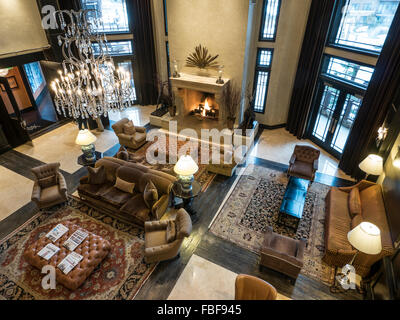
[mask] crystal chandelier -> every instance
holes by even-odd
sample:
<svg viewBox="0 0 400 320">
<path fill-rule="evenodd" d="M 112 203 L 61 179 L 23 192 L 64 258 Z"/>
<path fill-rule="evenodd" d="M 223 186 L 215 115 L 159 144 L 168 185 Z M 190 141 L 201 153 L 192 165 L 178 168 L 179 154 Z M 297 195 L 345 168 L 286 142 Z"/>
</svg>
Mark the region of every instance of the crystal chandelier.
<svg viewBox="0 0 400 320">
<path fill-rule="evenodd" d="M 62 64 L 63 70 L 58 71 L 60 77 L 52 82 L 51 86 L 56 96 L 55 101 L 57 112 L 67 117 L 86 119 L 90 118 L 97 119 L 102 116 L 107 117 L 109 112 L 113 110 L 120 110 L 133 105 L 132 96 L 133 92 L 130 73 L 122 68 L 116 69 L 114 62 L 109 53 L 106 36 L 96 31 L 101 23 L 95 10 L 86 10 L 74 11 L 62 10 L 56 12 L 56 18 L 65 34 L 58 36 L 58 42 L 61 47 L 64 60 Z M 99 49 L 95 56 L 92 44 L 96 43 Z"/>
</svg>

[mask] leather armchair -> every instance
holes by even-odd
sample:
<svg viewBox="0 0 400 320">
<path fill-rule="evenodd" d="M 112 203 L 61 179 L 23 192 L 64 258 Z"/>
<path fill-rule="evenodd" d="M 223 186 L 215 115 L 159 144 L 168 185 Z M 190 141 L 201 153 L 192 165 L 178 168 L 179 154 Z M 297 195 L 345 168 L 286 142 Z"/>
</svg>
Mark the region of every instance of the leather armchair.
<svg viewBox="0 0 400 320">
<path fill-rule="evenodd" d="M 146 129 L 143 127 L 139 127 L 135 126 L 136 132 L 135 134 L 131 135 L 125 134 L 124 131 L 124 125 L 128 123 L 130 120 L 126 118 L 124 118 L 113 125 L 112 127 L 114 131 L 118 138 L 121 145 L 132 149 L 138 149 L 146 143 Z"/>
<path fill-rule="evenodd" d="M 261 251 L 261 259 L 260 264 L 266 267 L 284 274 L 295 280 L 293 282 L 296 280 L 303 266 L 304 251 L 306 246 L 306 242 L 304 239 L 298 240 L 274 233 L 272 227 L 268 227 L 265 236 L 263 245 Z"/>
<path fill-rule="evenodd" d="M 247 275 L 238 275 L 235 285 L 235 300 L 277 300 L 277 290 L 271 285 L 265 281 L 255 277 Z"/>
<path fill-rule="evenodd" d="M 312 181 L 314 181 L 316 172 L 318 169 L 319 164 L 320 150 L 307 146 L 297 145 L 291 158 L 288 171 L 288 175 Z"/>
<path fill-rule="evenodd" d="M 40 209 L 48 208 L 53 206 L 59 204 L 63 203 L 67 201 L 67 185 L 65 179 L 59 170 L 60 163 L 54 163 L 48 164 L 34 168 L 31 170 L 35 177 L 33 190 L 31 200 L 35 202 Z"/>
<path fill-rule="evenodd" d="M 168 222 L 167 220 L 161 221 L 145 222 L 145 260 L 147 263 L 151 263 L 168 260 L 172 259 L 179 255 L 182 244 L 185 238 L 190 236 L 192 229 L 192 222 L 190 216 L 184 209 L 180 209 L 177 213 L 175 221 L 176 229 L 176 238 L 172 243 L 168 243 L 166 238 Z"/>
</svg>

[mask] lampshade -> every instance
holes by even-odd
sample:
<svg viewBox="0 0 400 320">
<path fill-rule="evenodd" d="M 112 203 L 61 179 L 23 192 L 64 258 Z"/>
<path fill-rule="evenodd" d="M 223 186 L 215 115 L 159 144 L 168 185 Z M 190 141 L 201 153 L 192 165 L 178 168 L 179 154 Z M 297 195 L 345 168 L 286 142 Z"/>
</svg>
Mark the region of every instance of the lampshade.
<svg viewBox="0 0 400 320">
<path fill-rule="evenodd" d="M 6 77 L 9 71 L 9 69 L 0 69 L 0 77 Z"/>
<path fill-rule="evenodd" d="M 353 247 L 361 252 L 372 255 L 377 255 L 382 251 L 381 234 L 379 228 L 373 224 L 368 222 L 363 222 L 348 233 L 348 240 Z"/>
<path fill-rule="evenodd" d="M 81 130 L 78 135 L 75 142 L 78 145 L 85 146 L 90 145 L 96 141 L 97 140 L 96 136 L 92 134 L 89 130 L 85 129 L 86 130 Z"/>
<path fill-rule="evenodd" d="M 193 160 L 191 156 L 187 155 L 181 157 L 174 168 L 175 173 L 182 176 L 188 176 L 193 175 L 198 172 L 199 168 L 195 161 Z"/>
<path fill-rule="evenodd" d="M 372 175 L 381 175 L 383 172 L 383 158 L 377 155 L 371 154 L 365 160 L 360 163 L 359 168 L 366 173 Z"/>
</svg>

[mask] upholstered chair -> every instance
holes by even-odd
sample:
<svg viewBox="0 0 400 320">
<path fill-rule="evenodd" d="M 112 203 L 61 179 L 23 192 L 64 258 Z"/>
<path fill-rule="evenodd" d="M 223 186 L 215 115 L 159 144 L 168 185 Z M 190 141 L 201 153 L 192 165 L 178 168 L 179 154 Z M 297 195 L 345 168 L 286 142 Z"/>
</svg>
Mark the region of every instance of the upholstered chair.
<svg viewBox="0 0 400 320">
<path fill-rule="evenodd" d="M 316 172 L 318 169 L 319 164 L 320 150 L 314 148 L 309 146 L 297 145 L 291 158 L 288 171 L 288 175 L 312 181 L 314 181 Z"/>
<path fill-rule="evenodd" d="M 181 209 L 177 213 L 176 220 L 154 221 L 145 223 L 145 259 L 147 263 L 151 263 L 173 259 L 180 254 L 180 249 L 183 242 L 186 237 L 189 237 L 192 231 L 192 222 L 190 216 L 184 209 Z"/>
<path fill-rule="evenodd" d="M 235 287 L 235 300 L 277 300 L 277 290 L 271 285 L 265 281 L 261 279 L 252 276 L 246 275 L 238 275 L 236 280 Z"/>
<path fill-rule="evenodd" d="M 134 130 L 128 134 L 126 131 L 125 125 L 129 124 L 130 120 L 126 118 L 124 118 L 113 125 L 112 127 L 114 131 L 118 138 L 121 145 L 133 149 L 138 149 L 146 143 L 146 129 L 143 127 L 134 126 Z"/>
<path fill-rule="evenodd" d="M 65 179 L 59 170 L 60 166 L 60 163 L 53 163 L 47 164 L 34 168 L 31 170 L 35 177 L 34 185 L 32 195 L 32 201 L 35 202 L 40 209 L 48 208 L 53 206 L 59 204 L 63 203 L 67 201 L 67 185 Z"/>
<path fill-rule="evenodd" d="M 293 284 L 295 282 L 303 266 L 304 252 L 306 245 L 305 239 L 297 240 L 278 234 L 274 233 L 272 227 L 268 227 L 264 239 L 263 245 L 261 251 L 261 256 L 260 265 L 284 274 L 291 278 Z"/>
</svg>

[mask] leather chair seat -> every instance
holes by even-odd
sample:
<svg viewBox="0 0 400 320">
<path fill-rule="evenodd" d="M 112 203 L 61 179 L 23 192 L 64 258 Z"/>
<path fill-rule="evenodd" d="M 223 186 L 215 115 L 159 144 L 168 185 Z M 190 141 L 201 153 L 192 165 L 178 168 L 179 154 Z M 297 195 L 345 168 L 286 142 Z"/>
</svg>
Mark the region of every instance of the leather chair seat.
<svg viewBox="0 0 400 320">
<path fill-rule="evenodd" d="M 297 245 L 296 241 L 293 241 L 293 239 L 283 236 L 279 236 L 281 237 L 275 237 L 271 240 L 270 245 L 270 247 L 277 256 L 278 255 L 284 256 L 282 255 L 291 256 L 295 256 L 297 251 Z"/>
<path fill-rule="evenodd" d="M 156 231 L 146 234 L 145 240 L 145 244 L 146 248 L 151 248 L 161 246 L 165 244 L 166 244 L 166 230 L 158 230 L 160 231 Z"/>
<path fill-rule="evenodd" d="M 146 133 L 144 133 L 136 132 L 134 136 L 135 142 L 136 140 L 139 144 L 140 143 L 146 140 Z"/>
<path fill-rule="evenodd" d="M 295 173 L 295 175 L 301 178 L 308 179 L 310 175 L 310 171 L 311 173 L 313 169 L 313 164 L 308 163 L 300 161 L 296 161 L 292 166 L 290 170 L 290 173 Z"/>
<path fill-rule="evenodd" d="M 48 204 L 53 203 L 60 199 L 60 195 L 59 186 L 57 185 L 55 185 L 48 188 L 42 190 L 40 197 L 40 202 L 43 204 Z"/>
<path fill-rule="evenodd" d="M 119 211 L 123 214 L 131 215 L 140 220 L 143 224 L 147 221 L 151 221 L 151 211 L 146 205 L 144 201 L 143 196 L 142 194 L 138 194 L 132 198 L 125 203 Z"/>
<path fill-rule="evenodd" d="M 124 205 L 127 201 L 133 197 L 133 194 L 127 193 L 120 190 L 114 187 L 112 187 L 107 190 L 101 194 L 101 198 L 111 204 L 115 206 L 120 207 Z"/>
<path fill-rule="evenodd" d="M 277 300 L 277 290 L 271 285 L 265 281 L 256 277 L 248 275 L 238 275 L 236 279 L 235 286 L 235 300 L 240 300 L 244 301 L 253 300 Z"/>
</svg>

